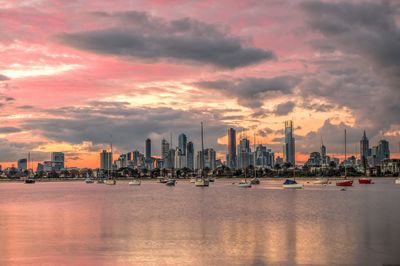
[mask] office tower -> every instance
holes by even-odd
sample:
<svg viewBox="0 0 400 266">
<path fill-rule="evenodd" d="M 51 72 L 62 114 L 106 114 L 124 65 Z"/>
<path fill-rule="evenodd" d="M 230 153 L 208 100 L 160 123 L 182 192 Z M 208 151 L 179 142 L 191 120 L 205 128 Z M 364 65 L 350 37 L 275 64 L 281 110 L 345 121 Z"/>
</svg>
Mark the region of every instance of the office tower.
<svg viewBox="0 0 400 266">
<path fill-rule="evenodd" d="M 207 167 L 212 170 L 216 169 L 215 168 L 216 157 L 216 153 L 214 149 L 210 148 L 204 150 L 204 165 L 205 169 Z"/>
<path fill-rule="evenodd" d="M 238 148 L 238 168 L 244 168 L 248 167 L 251 163 L 252 156 L 251 155 L 250 142 L 247 138 L 243 138 L 242 140 L 241 138 Z"/>
<path fill-rule="evenodd" d="M 186 150 L 186 156 L 187 162 L 186 167 L 187 167 L 192 170 L 194 170 L 194 145 L 192 141 L 190 141 L 187 143 Z"/>
<path fill-rule="evenodd" d="M 176 169 L 180 169 L 184 167 L 182 164 L 183 162 L 183 158 L 181 157 L 185 157 L 182 154 L 182 153 L 179 147 L 177 147 L 175 151 L 175 157 L 174 159 L 175 163 L 175 167 Z"/>
<path fill-rule="evenodd" d="M 320 164 L 323 165 L 321 164 L 326 164 L 328 163 L 326 151 L 326 147 L 323 143 L 322 138 L 321 139 L 321 160 Z"/>
<path fill-rule="evenodd" d="M 169 143 L 164 139 L 162 139 L 161 146 L 161 158 L 164 159 L 168 156 L 168 152 L 170 148 L 169 145 Z"/>
<path fill-rule="evenodd" d="M 285 122 L 285 128 L 284 135 L 285 133 L 284 141 L 285 141 L 283 150 L 284 156 L 284 162 L 289 163 L 293 166 L 295 166 L 295 139 L 293 136 L 294 132 L 293 131 L 293 121 L 290 120 Z"/>
<path fill-rule="evenodd" d="M 228 146 L 227 163 L 228 167 L 229 167 L 233 169 L 237 167 L 237 163 L 236 144 L 236 133 L 235 129 L 231 128 L 229 128 L 228 131 Z"/>
<path fill-rule="evenodd" d="M 27 159 L 25 158 L 21 159 L 19 159 L 17 163 L 18 167 L 18 170 L 23 171 L 27 170 Z"/>
<path fill-rule="evenodd" d="M 360 158 L 362 162 L 366 160 L 369 155 L 369 141 L 367 137 L 366 138 L 366 134 L 365 129 L 363 135 L 363 136 L 360 142 Z"/>
<path fill-rule="evenodd" d="M 148 137 L 145 142 L 145 155 L 146 159 L 150 159 L 151 157 L 151 141 Z"/>
<path fill-rule="evenodd" d="M 100 154 L 100 169 L 103 170 L 111 170 L 112 162 L 112 153 L 105 150 L 103 150 Z"/>
<path fill-rule="evenodd" d="M 186 155 L 187 138 L 185 134 L 181 133 L 178 137 L 178 146 L 180 150 L 181 154 L 182 155 Z"/>
<path fill-rule="evenodd" d="M 54 170 L 58 171 L 64 168 L 64 153 L 60 152 L 52 152 L 51 155 L 51 159 Z"/>
<path fill-rule="evenodd" d="M 274 157 L 274 151 L 273 153 L 271 149 L 266 149 L 268 148 L 261 144 L 258 144 L 254 152 L 254 166 L 258 167 L 262 167 L 264 168 L 266 167 L 271 168 L 274 166 L 274 162 L 275 158 Z"/>
<path fill-rule="evenodd" d="M 386 140 L 382 139 L 381 141 L 380 139 L 377 149 L 377 162 L 378 164 L 382 162 L 385 159 L 389 159 L 390 157 L 389 142 Z"/>
</svg>

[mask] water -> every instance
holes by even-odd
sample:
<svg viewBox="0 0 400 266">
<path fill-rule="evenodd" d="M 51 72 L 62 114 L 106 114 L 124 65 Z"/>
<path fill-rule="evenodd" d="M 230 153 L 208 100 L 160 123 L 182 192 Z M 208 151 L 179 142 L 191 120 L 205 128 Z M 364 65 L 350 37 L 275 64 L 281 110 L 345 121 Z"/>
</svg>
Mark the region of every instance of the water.
<svg viewBox="0 0 400 266">
<path fill-rule="evenodd" d="M 176 187 L 170 187 L 150 181 L 143 182 L 140 187 L 128 186 L 126 182 L 120 182 L 115 186 L 77 182 L 37 183 L 32 185 L 17 183 L 0 183 L 0 265 L 245 265 L 367 265 L 400 264 L 400 186 L 394 184 L 393 180 L 376 180 L 374 185 L 356 186 L 345 191 L 333 186 L 323 187 L 309 185 L 303 190 L 281 190 L 279 182 L 265 182 L 250 189 L 238 188 L 228 180 L 222 181 L 218 180 L 207 188 L 198 188 L 186 181 L 179 181 Z"/>
</svg>

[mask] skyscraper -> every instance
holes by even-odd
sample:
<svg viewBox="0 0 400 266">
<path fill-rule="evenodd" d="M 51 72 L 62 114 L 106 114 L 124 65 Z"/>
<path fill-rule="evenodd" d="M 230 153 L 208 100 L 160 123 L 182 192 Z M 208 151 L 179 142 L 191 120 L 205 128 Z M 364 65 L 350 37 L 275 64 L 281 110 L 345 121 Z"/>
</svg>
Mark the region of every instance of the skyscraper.
<svg viewBox="0 0 400 266">
<path fill-rule="evenodd" d="M 151 157 L 151 141 L 148 137 L 145 142 L 145 155 L 146 159 L 150 159 Z"/>
<path fill-rule="evenodd" d="M 283 151 L 284 155 L 284 162 L 289 163 L 294 166 L 295 166 L 295 139 L 293 136 L 293 122 L 294 121 L 290 120 L 289 121 L 285 121 L 285 136 L 284 140 L 285 140 Z"/>
<path fill-rule="evenodd" d="M 111 170 L 112 160 L 112 156 L 111 152 L 106 152 L 108 151 L 104 150 L 100 153 L 100 169 L 103 170 Z"/>
<path fill-rule="evenodd" d="M 389 159 L 390 157 L 389 142 L 386 140 L 382 139 L 381 141 L 380 139 L 377 149 L 377 163 L 381 163 L 384 159 Z"/>
<path fill-rule="evenodd" d="M 17 163 L 18 165 L 18 169 L 21 171 L 27 170 L 27 159 L 25 158 L 21 159 L 19 159 Z"/>
<path fill-rule="evenodd" d="M 164 139 L 162 139 L 161 146 L 161 158 L 164 159 L 168 156 L 169 147 L 169 143 Z"/>
<path fill-rule="evenodd" d="M 52 152 L 51 154 L 51 158 L 52 164 L 54 168 L 54 170 L 58 171 L 64 168 L 64 153 L 62 152 Z"/>
<path fill-rule="evenodd" d="M 360 142 L 360 158 L 362 161 L 367 159 L 366 158 L 369 156 L 369 141 L 367 137 L 366 138 L 366 134 L 365 129 L 363 135 L 363 136 Z"/>
<path fill-rule="evenodd" d="M 327 156 L 326 151 L 326 147 L 323 143 L 322 138 L 321 139 L 321 154 L 320 152 L 321 158 L 321 164 L 328 164 Z"/>
<path fill-rule="evenodd" d="M 178 137 L 178 146 L 180 150 L 181 154 L 182 155 L 186 155 L 187 136 L 183 133 L 181 133 Z"/>
<path fill-rule="evenodd" d="M 244 168 L 248 167 L 251 163 L 252 155 L 251 157 L 250 141 L 246 138 L 242 138 L 240 141 L 238 148 L 238 156 L 239 154 L 238 161 L 238 165 L 237 163 L 238 168 Z"/>
<path fill-rule="evenodd" d="M 192 141 L 190 141 L 187 143 L 186 150 L 186 154 L 187 164 L 186 166 L 190 169 L 194 170 L 194 145 Z"/>
<path fill-rule="evenodd" d="M 236 133 L 235 129 L 231 128 L 229 128 L 228 131 L 228 152 L 227 161 L 228 167 L 233 168 L 233 169 L 237 167 L 237 163 L 236 146 Z"/>
</svg>

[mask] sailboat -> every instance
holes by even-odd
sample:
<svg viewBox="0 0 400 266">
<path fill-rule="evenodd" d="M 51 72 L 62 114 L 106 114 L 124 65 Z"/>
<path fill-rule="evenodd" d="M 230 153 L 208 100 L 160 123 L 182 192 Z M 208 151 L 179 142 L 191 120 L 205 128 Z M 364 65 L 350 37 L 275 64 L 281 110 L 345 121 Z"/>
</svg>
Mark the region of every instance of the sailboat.
<svg viewBox="0 0 400 266">
<path fill-rule="evenodd" d="M 317 178 L 313 183 L 314 184 L 318 184 L 316 185 L 320 184 L 321 185 L 328 184 L 329 181 L 328 178 Z"/>
<path fill-rule="evenodd" d="M 35 182 L 33 171 L 34 170 L 31 170 L 29 166 L 30 162 L 30 151 L 28 154 L 28 173 L 27 177 L 24 182 L 26 184 L 34 184 Z"/>
<path fill-rule="evenodd" d="M 141 180 L 136 178 L 133 179 L 127 184 L 132 185 L 138 186 L 141 185 Z"/>
<path fill-rule="evenodd" d="M 198 187 L 208 187 L 209 185 L 209 180 L 204 177 L 204 149 L 203 130 L 203 122 L 201 122 L 201 148 L 202 148 L 201 152 L 201 156 L 200 160 L 201 164 L 201 173 L 200 177 L 197 177 L 195 181 L 195 186 Z"/>
<path fill-rule="evenodd" d="M 344 180 L 336 182 L 336 186 L 340 186 L 345 187 L 352 186 L 353 184 L 353 180 L 347 180 L 347 169 L 346 165 L 347 155 L 347 137 L 346 128 L 344 131 L 345 153 L 345 158 L 344 162 L 345 172 Z"/>
<path fill-rule="evenodd" d="M 372 179 L 370 178 L 363 177 L 358 179 L 359 184 L 373 184 L 372 181 Z"/>
<path fill-rule="evenodd" d="M 295 177 L 295 167 L 294 165 L 293 172 L 293 180 L 289 179 L 286 179 L 284 183 L 283 184 L 283 188 L 288 189 L 301 189 L 305 186 L 302 184 L 300 184 L 296 182 Z"/>
<path fill-rule="evenodd" d="M 245 168 L 245 173 L 244 180 L 241 180 L 238 185 L 238 187 L 245 188 L 251 188 L 251 182 L 247 182 L 246 180 L 247 172 Z"/>
<path fill-rule="evenodd" d="M 398 179 L 395 179 L 395 184 L 400 184 L 400 178 L 396 178 Z"/>
</svg>

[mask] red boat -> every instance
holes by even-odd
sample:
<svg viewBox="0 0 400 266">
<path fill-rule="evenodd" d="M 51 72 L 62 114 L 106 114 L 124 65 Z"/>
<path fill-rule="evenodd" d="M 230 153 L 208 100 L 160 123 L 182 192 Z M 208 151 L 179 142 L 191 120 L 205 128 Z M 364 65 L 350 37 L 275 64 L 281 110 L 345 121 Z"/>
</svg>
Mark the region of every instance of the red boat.
<svg viewBox="0 0 400 266">
<path fill-rule="evenodd" d="M 336 182 L 336 186 L 344 186 L 348 187 L 346 186 L 351 186 L 353 185 L 353 181 L 351 180 L 342 180 L 344 181 L 340 181 Z"/>
<path fill-rule="evenodd" d="M 372 184 L 372 179 L 363 178 L 359 178 L 361 179 L 358 179 L 360 185 L 361 184 Z"/>
</svg>

